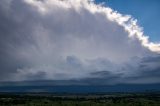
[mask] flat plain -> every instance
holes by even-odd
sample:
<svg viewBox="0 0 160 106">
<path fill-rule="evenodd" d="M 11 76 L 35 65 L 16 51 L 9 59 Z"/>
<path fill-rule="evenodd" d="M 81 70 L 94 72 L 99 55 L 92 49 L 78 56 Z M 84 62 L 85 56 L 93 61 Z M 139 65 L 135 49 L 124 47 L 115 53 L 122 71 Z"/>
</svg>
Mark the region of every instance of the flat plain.
<svg viewBox="0 0 160 106">
<path fill-rule="evenodd" d="M 58 94 L 40 93 L 13 93 L 15 94 L 7 93 L 1 93 L 0 96 L 0 106 L 160 106 L 160 94 L 158 93 L 118 93 L 100 94 Z"/>
</svg>

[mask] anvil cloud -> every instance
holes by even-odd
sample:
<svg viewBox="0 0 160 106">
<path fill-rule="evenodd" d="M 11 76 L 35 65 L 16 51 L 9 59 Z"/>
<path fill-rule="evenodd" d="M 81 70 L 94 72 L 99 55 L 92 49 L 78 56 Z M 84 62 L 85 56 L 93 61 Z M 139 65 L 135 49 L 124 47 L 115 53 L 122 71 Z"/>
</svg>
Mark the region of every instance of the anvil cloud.
<svg viewBox="0 0 160 106">
<path fill-rule="evenodd" d="M 131 15 L 124 15 L 117 12 L 108 7 L 106 7 L 100 4 L 95 4 L 94 1 L 88 0 L 1 0 L 0 5 L 0 80 L 5 81 L 39 80 L 86 80 L 90 83 L 91 79 L 97 83 L 109 84 L 116 83 L 160 83 L 160 45 L 149 41 L 148 37 L 143 34 L 143 29 L 137 24 L 137 20 L 133 19 Z"/>
</svg>

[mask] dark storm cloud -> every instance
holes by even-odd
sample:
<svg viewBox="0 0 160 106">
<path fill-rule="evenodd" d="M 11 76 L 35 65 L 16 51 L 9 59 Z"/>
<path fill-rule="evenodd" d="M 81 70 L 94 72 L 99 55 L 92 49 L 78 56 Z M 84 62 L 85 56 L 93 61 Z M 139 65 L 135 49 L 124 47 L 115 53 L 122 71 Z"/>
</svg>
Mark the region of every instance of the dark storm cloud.
<svg viewBox="0 0 160 106">
<path fill-rule="evenodd" d="M 16 53 L 16 48 L 20 47 L 25 44 L 32 43 L 31 38 L 29 38 L 31 27 L 31 22 L 28 23 L 27 21 L 32 13 L 30 13 L 25 9 L 26 5 L 23 2 L 14 0 L 7 4 L 8 3 L 6 3 L 6 7 L 7 7 L 11 8 L 9 10 L 5 10 L 5 3 L 6 1 L 2 0 L 0 3 L 0 5 L 3 5 L 0 8 L 0 58 L 1 70 L 1 74 L 2 76 L 0 78 L 2 79 L 6 77 L 12 73 L 16 73 L 17 69 L 17 67 L 23 67 L 24 64 L 27 65 L 26 62 L 27 61 L 23 61 L 23 57 L 18 57 L 21 58 L 22 59 L 18 59 Z"/>
<path fill-rule="evenodd" d="M 140 28 L 130 16 L 124 16 L 107 7 L 100 6 L 86 0 L 74 0 L 65 1 L 55 0 L 7 0 L 1 0 L 0 5 L 0 81 L 9 81 L 13 80 L 17 81 L 28 80 L 59 80 L 71 82 L 79 84 L 106 84 L 129 83 L 156 83 L 160 82 L 159 76 L 160 62 L 159 49 L 159 45 L 148 41 L 147 37 L 143 35 L 143 33 Z"/>
</svg>

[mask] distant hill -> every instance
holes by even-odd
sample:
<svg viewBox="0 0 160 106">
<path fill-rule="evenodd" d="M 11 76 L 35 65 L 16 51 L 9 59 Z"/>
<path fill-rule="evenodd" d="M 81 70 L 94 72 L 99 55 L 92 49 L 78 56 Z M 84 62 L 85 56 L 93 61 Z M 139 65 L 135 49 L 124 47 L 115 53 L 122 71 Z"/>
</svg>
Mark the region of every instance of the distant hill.
<svg viewBox="0 0 160 106">
<path fill-rule="evenodd" d="M 78 83 L 78 81 L 61 81 L 63 80 L 56 81 L 46 80 L 44 81 L 29 81 L 11 82 L 0 82 L 0 92 L 44 92 L 61 93 L 99 93 L 116 92 L 159 92 L 160 90 L 160 84 L 125 84 L 107 85 L 91 85 L 83 83 L 84 82 Z"/>
</svg>

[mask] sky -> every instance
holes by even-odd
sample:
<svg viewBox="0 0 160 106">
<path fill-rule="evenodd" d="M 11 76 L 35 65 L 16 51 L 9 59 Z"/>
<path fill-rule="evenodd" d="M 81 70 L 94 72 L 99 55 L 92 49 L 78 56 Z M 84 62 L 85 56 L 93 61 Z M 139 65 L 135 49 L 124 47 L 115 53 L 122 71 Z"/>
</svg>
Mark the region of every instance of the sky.
<svg viewBox="0 0 160 106">
<path fill-rule="evenodd" d="M 151 84 L 160 83 L 160 45 L 158 35 L 158 19 L 156 20 L 148 14 L 155 14 L 159 10 L 152 11 L 148 11 L 146 15 L 140 15 L 141 13 L 138 8 L 131 8 L 132 6 L 123 5 L 123 8 L 119 5 L 123 3 L 109 0 L 109 2 L 104 4 L 101 2 L 97 3 L 92 0 L 1 0 L 0 5 L 0 81 L 31 81 L 44 80 L 63 81 L 60 83 L 76 83 L 82 85 L 92 85 L 92 84 L 96 85 L 101 84 L 101 85 L 120 84 Z M 158 3 L 153 0 L 153 4 L 157 5 Z M 125 3 L 132 4 L 132 2 L 122 2 Z M 155 27 L 149 26 L 150 24 Z M 153 21 L 148 21 L 149 20 L 155 20 Z"/>
<path fill-rule="evenodd" d="M 112 8 L 112 9 L 117 11 L 123 14 L 128 14 L 132 15 L 132 17 L 138 20 L 138 23 L 142 28 L 143 26 L 144 34 L 150 37 L 149 39 L 154 42 L 160 42 L 160 29 L 159 31 L 160 22 L 158 21 L 160 17 L 160 11 L 159 13 L 160 7 L 160 1 L 158 0 L 96 0 L 97 3 L 101 3 L 104 2 L 106 6 L 108 6 Z"/>
</svg>

